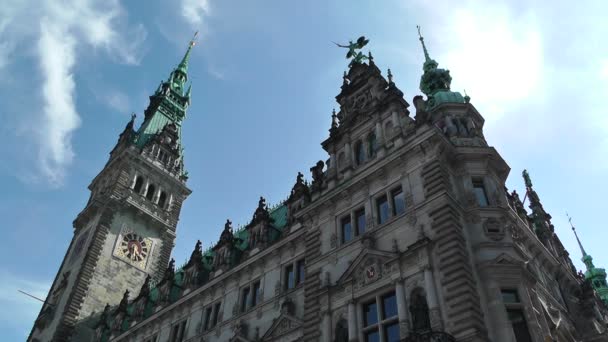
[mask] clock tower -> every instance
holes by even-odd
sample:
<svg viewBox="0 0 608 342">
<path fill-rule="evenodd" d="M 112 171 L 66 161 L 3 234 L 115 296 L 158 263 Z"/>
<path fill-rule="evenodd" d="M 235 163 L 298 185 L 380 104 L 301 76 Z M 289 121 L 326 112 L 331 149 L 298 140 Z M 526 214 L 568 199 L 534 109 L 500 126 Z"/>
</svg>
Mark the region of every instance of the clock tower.
<svg viewBox="0 0 608 342">
<path fill-rule="evenodd" d="M 183 202 L 191 192 L 186 185 L 188 175 L 184 168 L 184 162 L 181 129 L 190 102 L 191 88 L 186 89 L 188 62 L 191 49 L 195 45 L 192 40 L 184 57 L 166 81 L 162 81 L 150 99 L 142 124 L 137 130 L 134 126 L 135 114 L 128 122 L 102 171 L 95 177 L 89 186 L 91 194 L 87 204 L 74 221 L 74 234 L 58 272 L 27 341 L 67 341 L 72 339 L 87 340 L 86 319 L 103 311 L 106 304 L 113 306 L 118 305 L 126 289 L 136 295 L 148 277 L 155 281 L 161 279 L 168 263 L 174 243 L 177 223 Z"/>
</svg>

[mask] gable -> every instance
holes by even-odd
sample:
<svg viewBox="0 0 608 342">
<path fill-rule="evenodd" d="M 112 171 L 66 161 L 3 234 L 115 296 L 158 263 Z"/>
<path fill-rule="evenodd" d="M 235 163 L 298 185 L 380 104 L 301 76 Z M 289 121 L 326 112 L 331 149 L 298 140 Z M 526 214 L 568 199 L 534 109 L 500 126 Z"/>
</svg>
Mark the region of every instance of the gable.
<svg viewBox="0 0 608 342">
<path fill-rule="evenodd" d="M 390 262 L 394 260 L 398 257 L 398 253 L 392 252 L 384 251 L 366 247 L 359 254 L 351 263 L 347 269 L 339 279 L 337 284 L 341 285 L 353 282 L 357 287 L 366 285 L 382 278 L 384 274 L 390 271 Z"/>
<path fill-rule="evenodd" d="M 300 329 L 302 325 L 302 321 L 286 313 L 282 313 L 279 317 L 274 320 L 271 326 L 264 335 L 263 338 L 264 341 L 290 341 L 289 338 L 293 337 L 295 341 L 296 336 L 301 336 L 301 332 Z"/>
</svg>

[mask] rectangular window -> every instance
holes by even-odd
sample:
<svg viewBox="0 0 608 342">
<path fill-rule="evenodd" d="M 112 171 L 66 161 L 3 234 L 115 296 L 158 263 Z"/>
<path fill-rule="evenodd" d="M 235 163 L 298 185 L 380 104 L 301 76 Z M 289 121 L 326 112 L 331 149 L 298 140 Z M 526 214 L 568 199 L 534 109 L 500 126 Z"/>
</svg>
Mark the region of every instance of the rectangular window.
<svg viewBox="0 0 608 342">
<path fill-rule="evenodd" d="M 406 208 L 405 203 L 405 197 L 401 187 L 400 187 L 391 191 L 392 202 L 393 206 L 393 214 L 396 216 L 401 214 L 404 213 Z"/>
<path fill-rule="evenodd" d="M 361 235 L 365 232 L 366 226 L 366 222 L 365 209 L 361 208 L 356 211 L 355 210 L 356 226 L 356 233 L 357 235 Z"/>
<path fill-rule="evenodd" d="M 287 289 L 291 289 L 295 287 L 295 278 L 293 265 L 288 265 L 285 269 L 285 288 Z"/>
<path fill-rule="evenodd" d="M 249 302 L 250 287 L 245 287 L 247 288 L 242 289 L 241 300 L 241 312 L 245 312 L 247 309 Z"/>
<path fill-rule="evenodd" d="M 251 305 L 252 307 L 257 305 L 260 300 L 260 294 L 261 286 L 260 281 L 258 281 L 253 284 L 252 299 L 252 303 Z"/>
<path fill-rule="evenodd" d="M 389 206 L 386 194 L 377 199 L 376 202 L 378 219 L 378 223 L 381 224 L 385 223 L 389 218 Z"/>
<path fill-rule="evenodd" d="M 501 291 L 502 299 L 504 303 L 519 303 L 520 301 L 518 295 L 517 290 L 511 289 L 504 289 L 502 290 Z"/>
<path fill-rule="evenodd" d="M 204 326 L 203 328 L 205 331 L 209 329 L 210 328 L 209 324 L 212 316 L 212 306 L 210 306 L 206 308 L 205 315 Z"/>
<path fill-rule="evenodd" d="M 485 187 L 482 179 L 473 179 L 472 181 L 474 194 L 476 198 L 477 202 L 480 207 L 487 207 L 489 204 L 487 195 Z"/>
<path fill-rule="evenodd" d="M 296 263 L 296 268 L 297 272 L 296 283 L 299 284 L 303 283 L 305 278 L 305 263 L 303 259 L 302 260 L 298 260 Z"/>
<path fill-rule="evenodd" d="M 221 302 L 217 302 L 219 303 L 216 303 L 213 311 L 213 315 L 212 326 L 210 327 L 214 327 L 217 325 L 219 318 L 219 311 L 221 306 Z"/>
<path fill-rule="evenodd" d="M 351 221 L 350 214 L 349 216 L 343 217 L 341 221 L 342 239 L 342 243 L 345 243 L 349 241 L 353 238 Z"/>
</svg>

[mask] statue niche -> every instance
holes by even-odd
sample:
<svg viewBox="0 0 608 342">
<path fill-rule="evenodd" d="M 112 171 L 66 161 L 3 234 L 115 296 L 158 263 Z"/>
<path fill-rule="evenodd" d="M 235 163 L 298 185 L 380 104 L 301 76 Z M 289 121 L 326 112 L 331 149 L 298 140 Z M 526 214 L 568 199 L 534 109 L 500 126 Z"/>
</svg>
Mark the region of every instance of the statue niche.
<svg viewBox="0 0 608 342">
<path fill-rule="evenodd" d="M 334 342 L 348 342 L 348 324 L 345 319 L 340 319 L 337 323 L 336 325 Z"/>
<path fill-rule="evenodd" d="M 412 318 L 412 327 L 414 332 L 420 332 L 429 331 L 431 328 L 429 310 L 425 294 L 421 288 L 417 288 L 412 291 L 410 298 L 411 304 L 409 308 Z"/>
</svg>

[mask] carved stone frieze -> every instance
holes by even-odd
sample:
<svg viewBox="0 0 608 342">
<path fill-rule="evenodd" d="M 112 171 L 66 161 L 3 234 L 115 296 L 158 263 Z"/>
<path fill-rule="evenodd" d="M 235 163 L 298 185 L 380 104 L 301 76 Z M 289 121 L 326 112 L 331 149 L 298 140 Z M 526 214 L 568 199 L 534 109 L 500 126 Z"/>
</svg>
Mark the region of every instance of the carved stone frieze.
<svg viewBox="0 0 608 342">
<path fill-rule="evenodd" d="M 483 226 L 483 230 L 486 236 L 492 240 L 499 241 L 503 239 L 505 235 L 504 223 L 496 218 L 489 218 L 484 221 Z"/>
</svg>

